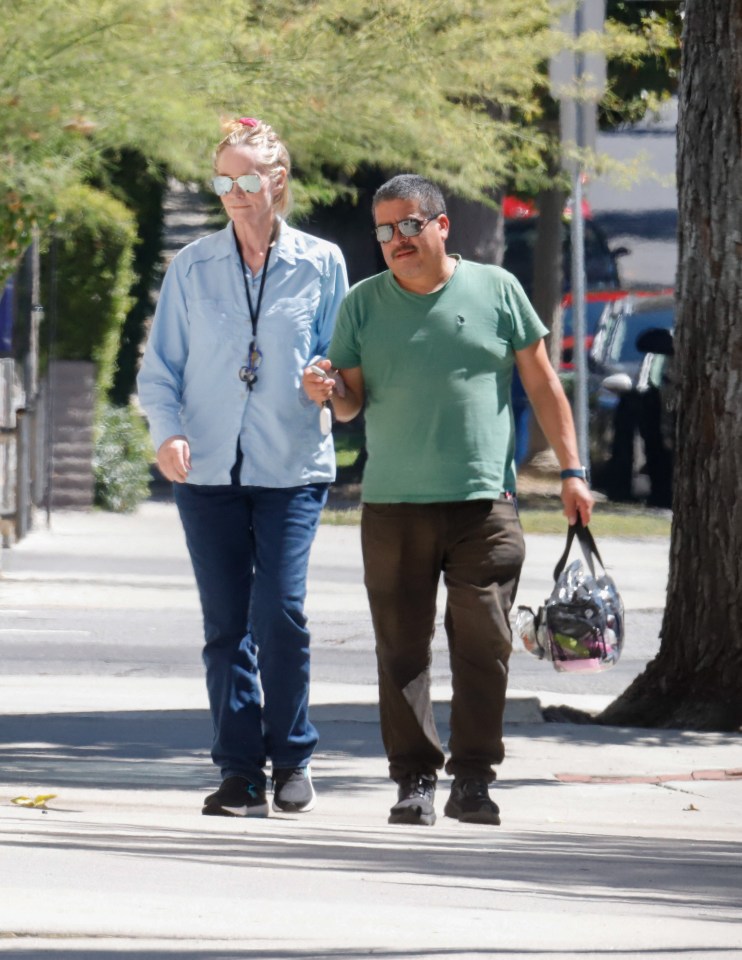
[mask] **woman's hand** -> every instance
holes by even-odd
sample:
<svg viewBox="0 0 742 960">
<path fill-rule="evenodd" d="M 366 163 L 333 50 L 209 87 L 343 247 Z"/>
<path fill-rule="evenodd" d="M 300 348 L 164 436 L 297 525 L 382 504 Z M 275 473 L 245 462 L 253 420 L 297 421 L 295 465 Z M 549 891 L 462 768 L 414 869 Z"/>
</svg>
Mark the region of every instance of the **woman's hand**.
<svg viewBox="0 0 742 960">
<path fill-rule="evenodd" d="M 185 436 L 177 435 L 165 440 L 157 451 L 157 464 L 160 471 L 167 480 L 178 483 L 185 483 L 191 468 L 189 444 Z"/>
</svg>

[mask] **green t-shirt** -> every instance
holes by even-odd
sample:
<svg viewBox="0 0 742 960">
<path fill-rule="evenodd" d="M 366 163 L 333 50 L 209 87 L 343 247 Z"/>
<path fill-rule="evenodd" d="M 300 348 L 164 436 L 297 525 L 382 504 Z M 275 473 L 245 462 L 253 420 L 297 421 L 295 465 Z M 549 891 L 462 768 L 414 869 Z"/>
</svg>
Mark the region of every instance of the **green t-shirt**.
<svg viewBox="0 0 742 960">
<path fill-rule="evenodd" d="M 463 260 L 441 290 L 423 296 L 403 290 L 388 271 L 354 285 L 341 306 L 328 356 L 336 368 L 362 367 L 366 396 L 365 419 L 368 458 L 364 472 L 362 498 L 365 502 L 447 502 L 498 497 L 505 490 L 515 491 L 514 430 L 511 402 L 511 386 L 515 352 L 528 346 L 547 333 L 515 277 L 501 268 Z"/>
</svg>

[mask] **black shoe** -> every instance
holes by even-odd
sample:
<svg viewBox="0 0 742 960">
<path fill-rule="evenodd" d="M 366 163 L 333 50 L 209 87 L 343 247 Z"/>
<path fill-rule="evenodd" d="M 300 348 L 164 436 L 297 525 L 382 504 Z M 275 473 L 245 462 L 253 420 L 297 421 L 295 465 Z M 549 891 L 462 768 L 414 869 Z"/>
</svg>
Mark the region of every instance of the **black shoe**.
<svg viewBox="0 0 742 960">
<path fill-rule="evenodd" d="M 391 808 L 388 820 L 390 824 L 434 825 L 436 819 L 434 804 L 436 777 L 428 775 L 411 775 L 398 783 L 398 802 Z"/>
<path fill-rule="evenodd" d="M 454 779 L 449 798 L 444 808 L 444 815 L 468 823 L 479 823 L 497 825 L 501 823 L 498 806 L 489 796 L 487 780 L 482 779 Z"/>
<path fill-rule="evenodd" d="M 264 790 L 258 788 L 246 778 L 239 776 L 233 776 L 225 779 L 217 791 L 206 797 L 202 811 L 202 815 L 217 816 L 254 817 L 268 817 L 268 805 Z"/>
<path fill-rule="evenodd" d="M 308 766 L 289 769 L 273 769 L 273 810 L 279 812 L 307 812 L 314 808 L 316 798 Z"/>
</svg>

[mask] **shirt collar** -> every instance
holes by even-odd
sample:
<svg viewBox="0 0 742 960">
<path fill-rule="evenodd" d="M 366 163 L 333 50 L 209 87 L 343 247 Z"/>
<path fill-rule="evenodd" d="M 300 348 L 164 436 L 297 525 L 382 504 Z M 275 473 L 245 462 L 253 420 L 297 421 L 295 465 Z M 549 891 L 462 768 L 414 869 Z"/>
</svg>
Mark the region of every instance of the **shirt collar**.
<svg viewBox="0 0 742 960">
<path fill-rule="evenodd" d="M 297 241 L 296 232 L 283 219 L 279 217 L 280 229 L 273 250 L 272 257 L 280 258 L 291 265 L 296 264 L 297 254 Z M 236 245 L 232 220 L 218 234 L 218 250 L 219 256 L 236 257 Z"/>
<path fill-rule="evenodd" d="M 280 227 L 277 239 L 274 248 L 274 256 L 279 257 L 288 263 L 292 265 L 296 263 L 297 255 L 297 242 L 296 232 L 281 218 L 279 218 Z"/>
</svg>

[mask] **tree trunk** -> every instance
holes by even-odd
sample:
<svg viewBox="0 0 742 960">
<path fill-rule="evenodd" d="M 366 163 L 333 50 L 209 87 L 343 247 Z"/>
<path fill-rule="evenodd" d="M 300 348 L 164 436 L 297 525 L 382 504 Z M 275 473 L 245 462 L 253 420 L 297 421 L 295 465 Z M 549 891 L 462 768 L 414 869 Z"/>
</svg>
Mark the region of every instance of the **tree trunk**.
<svg viewBox="0 0 742 960">
<path fill-rule="evenodd" d="M 678 309 L 675 339 L 675 375 L 679 388 L 669 582 L 659 654 L 642 675 L 597 719 L 603 723 L 713 730 L 737 731 L 742 723 L 742 472 L 742 116 L 742 0 L 686 0 L 678 139 L 679 232 Z"/>
<path fill-rule="evenodd" d="M 450 252 L 459 254 L 464 258 L 480 263 L 491 264 L 501 264 L 504 251 L 504 221 L 501 209 L 491 207 L 453 195 L 447 195 L 446 201 L 451 227 L 447 247 Z M 499 203 L 503 197 L 499 191 L 494 197 Z"/>
<path fill-rule="evenodd" d="M 532 288 L 532 303 L 537 314 L 550 331 L 546 341 L 550 359 L 555 369 L 559 370 L 562 337 L 561 318 L 561 304 L 563 292 L 563 237 L 562 222 L 566 193 L 561 189 L 556 187 L 540 192 L 536 199 L 539 216 L 533 259 L 534 266 Z M 530 417 L 528 462 L 549 449 L 549 445 L 535 416 Z M 556 175 L 556 170 L 552 170 L 552 175 Z"/>
<path fill-rule="evenodd" d="M 567 194 L 560 187 L 540 192 L 536 200 L 540 215 L 534 251 L 533 306 L 542 321 L 550 331 L 547 342 L 550 359 L 555 369 L 559 369 L 561 350 L 561 320 L 564 279 L 563 272 L 563 212 Z"/>
</svg>

